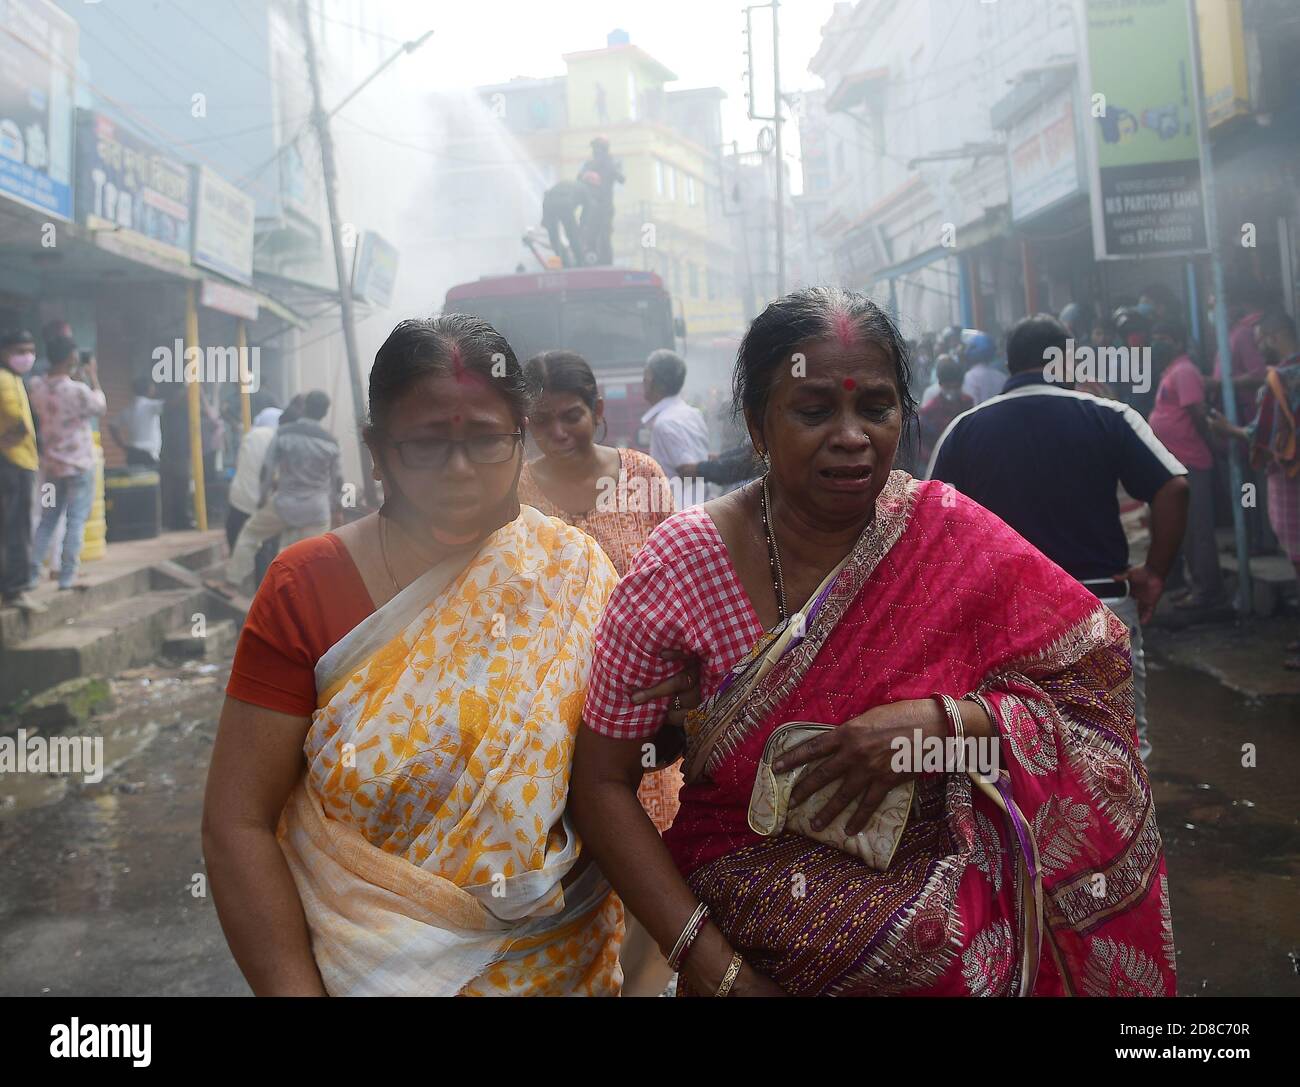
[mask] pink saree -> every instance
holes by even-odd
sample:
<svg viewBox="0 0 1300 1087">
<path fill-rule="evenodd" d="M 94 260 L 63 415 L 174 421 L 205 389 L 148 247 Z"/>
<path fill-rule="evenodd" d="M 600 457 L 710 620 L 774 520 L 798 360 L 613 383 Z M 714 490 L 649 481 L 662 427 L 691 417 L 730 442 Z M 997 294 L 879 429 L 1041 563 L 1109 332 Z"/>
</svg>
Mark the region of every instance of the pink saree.
<svg viewBox="0 0 1300 1087">
<path fill-rule="evenodd" d="M 665 839 L 681 871 L 730 941 L 754 967 L 795 995 L 1173 995 L 1175 982 L 1174 950 L 1163 850 L 1147 776 L 1136 752 L 1127 628 L 1093 596 L 994 516 L 940 482 L 923 483 L 895 471 L 877 502 L 877 514 L 840 573 L 805 610 L 805 629 L 763 679 L 744 690 L 746 670 L 773 633 L 769 632 L 688 722 L 688 745 L 697 745 L 742 688 L 744 708 L 727 722 Z M 841 723 L 879 704 L 940 693 L 980 698 L 1000 733 L 999 804 L 960 774 L 922 775 L 903 838 L 887 871 L 874 871 L 837 848 L 789 833 L 764 839 L 749 829 L 746 812 L 763 744 L 777 725 L 794 720 Z"/>
</svg>

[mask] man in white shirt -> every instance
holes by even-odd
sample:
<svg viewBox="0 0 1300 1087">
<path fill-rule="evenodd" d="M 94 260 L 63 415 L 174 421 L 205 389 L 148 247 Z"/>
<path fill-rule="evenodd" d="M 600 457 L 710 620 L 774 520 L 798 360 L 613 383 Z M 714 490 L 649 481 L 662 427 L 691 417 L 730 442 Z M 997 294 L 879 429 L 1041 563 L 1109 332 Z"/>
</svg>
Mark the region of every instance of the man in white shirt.
<svg viewBox="0 0 1300 1087">
<path fill-rule="evenodd" d="M 116 415 L 109 423 L 109 430 L 115 441 L 125 452 L 127 466 L 157 470 L 161 448 L 161 416 L 163 401 L 153 396 L 154 387 L 149 377 L 140 377 L 133 384 L 134 397 L 131 404 Z"/>
<path fill-rule="evenodd" d="M 229 548 L 233 552 L 243 526 L 258 508 L 261 492 L 261 473 L 270 446 L 281 422 L 293 422 L 301 411 L 304 395 L 297 394 L 286 409 L 271 407 L 263 409 L 253 420 L 253 426 L 242 438 L 236 457 L 236 468 L 227 497 L 228 513 L 225 528 Z M 259 583 L 266 568 L 278 552 L 278 540 L 273 538 L 266 541 L 258 551 L 255 561 L 255 574 Z"/>
<path fill-rule="evenodd" d="M 668 349 L 659 349 L 648 357 L 643 378 L 644 397 L 651 406 L 641 419 L 642 424 L 650 426 L 650 454 L 662 467 L 675 493 L 682 496 L 682 509 L 704 502 L 703 481 L 682 478 L 682 467 L 698 464 L 709 459 L 709 439 L 707 425 L 702 413 L 685 402 L 680 395 L 686 377 L 686 364 L 680 356 Z"/>
</svg>

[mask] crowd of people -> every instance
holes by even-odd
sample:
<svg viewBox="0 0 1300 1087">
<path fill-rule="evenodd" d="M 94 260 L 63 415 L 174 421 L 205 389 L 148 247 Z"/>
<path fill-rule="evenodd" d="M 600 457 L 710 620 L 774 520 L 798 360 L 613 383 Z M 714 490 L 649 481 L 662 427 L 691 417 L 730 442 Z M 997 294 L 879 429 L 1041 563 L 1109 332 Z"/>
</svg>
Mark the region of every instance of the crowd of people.
<svg viewBox="0 0 1300 1087">
<path fill-rule="evenodd" d="M 743 438 L 714 453 L 705 416 L 685 400 L 686 361 L 665 349 L 645 361 L 645 453 L 603 444 L 604 404 L 593 368 L 575 352 L 553 349 L 521 362 L 487 321 L 459 313 L 399 323 L 373 360 L 365 441 L 384 505 L 346 518 L 338 443 L 324 426 L 330 398 L 317 390 L 260 411 L 240 444 L 229 500 L 225 593 L 256 587 L 233 662 L 208 781 L 202 836 L 213 893 L 232 952 L 255 993 L 531 995 L 660 991 L 672 976 L 679 995 L 984 994 L 1171 995 L 1176 981 L 1162 840 L 1150 792 L 1142 629 L 1181 573 L 1190 616 L 1207 615 L 1224 600 L 1214 536 L 1224 443 L 1244 442 L 1277 536 L 1296 563 L 1300 354 L 1294 322 L 1281 308 L 1233 306 L 1232 366 L 1242 426 L 1217 412 L 1212 376 L 1168 302 L 1150 297 L 1115 321 L 1125 347 L 1149 349 L 1151 381 L 1060 381 L 1053 362 L 1112 333 L 1081 306 L 1025 318 L 1002 336 L 957 327 L 909 345 L 887 313 L 855 292 L 812 287 L 772 302 L 748 329 L 731 383 Z M 67 335 L 48 340 L 48 371 L 34 379 L 31 337 L 0 336 L 0 501 L 4 501 L 5 601 L 23 602 L 60 517 L 67 521 L 59 585 L 75 580 L 92 420 L 108 410 L 93 364 Z M 133 464 L 166 461 L 167 407 L 144 383 L 108 427 Z M 1146 550 L 1133 561 L 1125 505 L 1149 509 Z M 926 741 L 943 745 L 941 767 L 898 754 Z M 30 496 L 39 470 L 50 497 L 33 532 Z M 994 750 L 991 773 L 973 770 L 967 748 Z"/>
<path fill-rule="evenodd" d="M 129 403 L 110 417 L 94 354 L 79 350 L 68 323 L 54 320 L 43 329 L 44 359 L 39 367 L 36 338 L 25 330 L 0 332 L 0 603 L 34 614 L 49 609 L 34 593 L 50 553 L 61 538 L 51 573 L 61 591 L 79 588 L 80 559 L 97 486 L 96 426 L 100 426 L 122 451 L 128 473 L 158 472 L 159 527 L 170 530 L 193 529 L 190 409 L 187 385 L 177 382 L 161 395 L 150 376 L 136 378 Z M 262 408 L 241 441 L 228 495 L 227 537 L 231 551 L 229 580 L 237 584 L 266 569 L 279 547 L 325 531 L 341 518 L 343 486 L 338 443 L 321 425 L 331 405 L 325 392 L 314 391 L 296 396 L 285 411 L 273 406 Z M 200 441 L 207 479 L 220 477 L 226 428 L 216 402 L 200 398 Z"/>
<path fill-rule="evenodd" d="M 1176 541 L 1163 586 L 1169 593 L 1173 625 L 1231 620 L 1232 611 L 1221 566 L 1217 530 L 1232 523 L 1232 502 L 1242 504 L 1251 556 L 1281 551 L 1300 574 L 1300 466 L 1295 449 L 1297 346 L 1295 320 L 1253 281 L 1232 283 L 1228 296 L 1232 382 L 1238 425 L 1225 418 L 1218 352 L 1198 346 L 1179 301 L 1159 284 L 1143 289 L 1136 305 L 1120 307 L 1107 317 L 1084 303 L 1070 303 L 1060 313 L 1054 334 L 1036 346 L 1056 348 L 1064 355 L 1086 349 L 1102 362 L 1122 350 L 1128 369 L 1121 375 L 1107 375 L 1096 361 L 1081 380 L 1063 382 L 1049 371 L 1031 383 L 1087 395 L 1134 414 L 1121 413 L 1135 435 L 1151 435 L 1183 467 L 1189 493 L 1186 529 Z M 913 342 L 914 390 L 920 401 L 914 452 L 904 463 L 915 474 L 933 476 L 939 440 L 959 416 L 1011 394 L 1026 396 L 1024 369 L 1044 370 L 1044 358 L 1013 361 L 1010 333 L 996 341 L 984 332 L 953 327 Z M 1068 453 L 1055 458 L 1060 436 L 1044 432 L 1023 453 L 1043 461 L 1046 474 L 1033 491 L 1033 501 L 1044 509 L 1078 488 Z M 1140 518 L 1129 515 L 1148 501 L 1117 476 L 1120 505 L 1130 546 L 1145 537 Z M 984 452 L 999 464 L 1010 463 L 1003 450 L 1023 444 L 1023 433 Z M 1241 494 L 1231 492 L 1229 464 L 1237 446 L 1244 486 Z M 1300 670 L 1300 641 L 1287 644 L 1281 662 L 1288 670 Z M 1014 485 L 1024 486 L 1032 471 L 1028 465 L 1014 465 Z M 1213 305 L 1201 325 L 1201 339 L 1213 341 Z M 993 471 L 990 464 L 964 464 L 965 473 Z M 1113 519 L 1109 501 L 1099 520 L 1111 532 Z M 1157 525 L 1150 525 L 1151 547 L 1157 549 Z M 1012 417 L 1000 407 L 986 418 Z M 1054 525 L 1069 525 L 1070 519 L 1052 518 Z"/>
<path fill-rule="evenodd" d="M 62 528 L 62 544 L 54 572 L 60 591 L 76 588 L 85 530 L 95 495 L 96 455 L 92 422 L 108 410 L 94 356 L 79 350 L 66 325 L 57 322 L 45 330 L 46 372 L 32 376 L 37 357 L 35 338 L 27 330 L 0 332 L 0 533 L 0 603 L 32 613 L 45 611 L 47 606 L 32 596 L 58 532 Z"/>
<path fill-rule="evenodd" d="M 1136 726 L 1131 625 L 1119 605 L 1130 600 L 1140 623 L 1181 538 L 1187 474 L 1133 408 L 1069 390 L 1042 392 L 1042 352 L 1066 337 L 1054 317 L 1031 317 L 1006 339 L 1015 373 L 994 389 L 992 337 L 957 334 L 974 358 L 934 368 L 937 392 L 960 408 L 932 439 L 940 479 L 896 470 L 919 411 L 910 351 L 890 317 L 860 294 L 817 287 L 772 302 L 746 333 L 732 380 L 746 441 L 711 457 L 704 419 L 682 399 L 684 360 L 658 351 L 644 370 L 650 455 L 602 444 L 603 404 L 592 368 L 576 353 L 552 350 L 522 362 L 489 323 L 460 314 L 401 322 L 374 358 L 365 441 L 385 496 L 382 509 L 283 549 L 258 587 L 237 648 L 209 776 L 203 838 L 213 894 L 232 952 L 255 993 L 529 995 L 657 992 L 674 973 L 678 995 L 981 994 L 1172 994 L 1175 968 L 1163 850 Z M 1065 553 L 1019 513 L 1048 520 L 1022 493 L 1034 480 L 946 471 L 992 460 L 1048 471 L 1055 451 L 989 455 L 990 442 L 1018 427 L 1022 444 L 1047 429 L 1093 442 L 1086 495 L 1097 523 Z M 1117 507 L 1120 481 L 1156 506 L 1153 544 L 1144 566 L 1130 570 Z M 957 751 L 991 744 L 1001 758 L 985 776 L 952 754 L 936 769 L 896 753 L 923 738 Z M 674 510 L 673 479 L 708 471 L 731 489 Z M 789 721 L 809 729 L 799 746 L 776 742 Z"/>
</svg>

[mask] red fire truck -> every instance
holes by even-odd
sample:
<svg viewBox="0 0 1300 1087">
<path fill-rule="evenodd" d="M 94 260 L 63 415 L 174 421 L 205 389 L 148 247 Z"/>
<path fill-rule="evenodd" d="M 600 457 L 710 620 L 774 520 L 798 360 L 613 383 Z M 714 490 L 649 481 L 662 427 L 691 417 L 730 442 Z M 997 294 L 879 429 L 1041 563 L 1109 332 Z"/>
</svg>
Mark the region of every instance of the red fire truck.
<svg viewBox="0 0 1300 1087">
<path fill-rule="evenodd" d="M 507 338 L 521 362 L 546 349 L 565 349 L 577 352 L 590 362 L 604 397 L 608 430 L 605 445 L 645 448 L 639 438 L 641 415 L 648 409 L 641 392 L 645 358 L 657 348 L 675 349 L 686 333 L 681 318 L 674 318 L 672 301 L 659 276 L 652 272 L 606 267 L 560 269 L 491 276 L 450 288 L 443 312 L 468 312 L 485 318 Z"/>
</svg>

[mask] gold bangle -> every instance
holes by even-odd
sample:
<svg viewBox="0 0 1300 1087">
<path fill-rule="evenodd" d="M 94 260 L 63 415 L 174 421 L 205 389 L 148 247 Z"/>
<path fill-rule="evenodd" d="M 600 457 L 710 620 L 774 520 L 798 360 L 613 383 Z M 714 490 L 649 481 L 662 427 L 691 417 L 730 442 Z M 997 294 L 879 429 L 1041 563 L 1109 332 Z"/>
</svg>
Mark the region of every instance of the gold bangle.
<svg viewBox="0 0 1300 1087">
<path fill-rule="evenodd" d="M 735 953 L 715 995 L 717 997 L 724 997 L 728 996 L 740 971 L 743 962 L 741 953 Z"/>
</svg>

